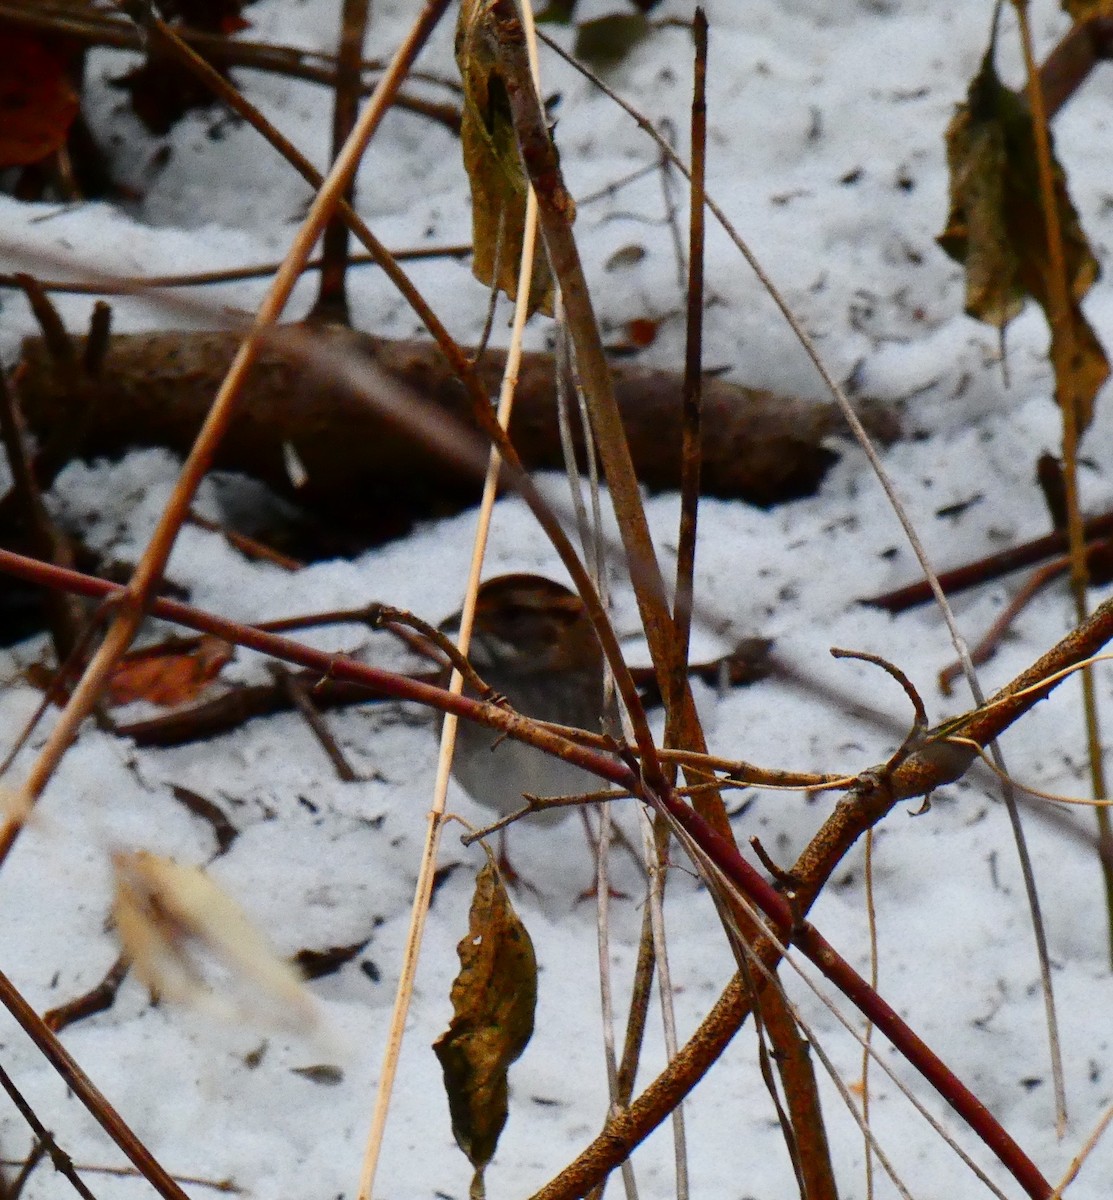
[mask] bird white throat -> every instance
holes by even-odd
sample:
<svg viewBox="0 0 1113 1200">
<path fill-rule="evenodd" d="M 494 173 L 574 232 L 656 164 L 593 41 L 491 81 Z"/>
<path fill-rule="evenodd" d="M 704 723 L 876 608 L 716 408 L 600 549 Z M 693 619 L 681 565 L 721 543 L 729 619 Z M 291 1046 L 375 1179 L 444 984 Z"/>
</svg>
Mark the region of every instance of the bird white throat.
<svg viewBox="0 0 1113 1200">
<path fill-rule="evenodd" d="M 604 707 L 604 659 L 581 600 L 564 586 L 539 576 L 521 574 L 496 577 L 480 585 L 469 657 L 480 676 L 520 714 L 546 721 L 598 731 Z M 476 802 L 505 816 L 524 806 L 523 794 L 546 796 L 583 793 L 598 790 L 601 782 L 586 771 L 510 738 L 499 738 L 492 730 L 466 721 L 460 721 L 452 773 Z M 556 808 L 529 816 L 532 822 L 554 822 L 571 810 Z M 451 618 L 441 627 L 450 631 L 458 627 L 458 618 Z"/>
</svg>

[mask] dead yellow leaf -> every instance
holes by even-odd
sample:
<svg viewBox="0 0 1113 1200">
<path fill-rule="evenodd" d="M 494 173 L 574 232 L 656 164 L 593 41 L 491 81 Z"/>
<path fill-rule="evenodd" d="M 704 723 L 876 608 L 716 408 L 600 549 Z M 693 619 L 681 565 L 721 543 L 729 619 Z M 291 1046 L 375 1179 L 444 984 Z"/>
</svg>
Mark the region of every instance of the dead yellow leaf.
<svg viewBox="0 0 1113 1200">
<path fill-rule="evenodd" d="M 471 1194 L 482 1194 L 482 1175 L 494 1152 L 508 1115 L 508 1067 L 521 1055 L 533 1032 L 537 979 L 536 959 L 529 935 L 515 912 L 496 868 L 490 860 L 477 876 L 467 935 L 457 946 L 461 967 L 451 992 L 454 1015 L 446 1032 L 433 1046 L 442 1067 L 456 1141 L 476 1170 Z"/>
<path fill-rule="evenodd" d="M 200 1008 L 226 1017 L 259 1013 L 263 1006 L 284 1025 L 295 1027 L 315 1023 L 315 1010 L 296 970 L 278 956 L 236 903 L 200 869 L 176 864 L 172 860 L 144 851 L 116 853 L 113 857 L 115 873 L 115 921 L 122 948 L 137 976 L 155 997 Z M 232 975 L 232 983 L 220 991 L 213 987 L 208 959 L 216 960 Z M 238 1001 L 235 987 L 245 988 L 256 1003 Z"/>
<path fill-rule="evenodd" d="M 1052 306 L 1053 282 L 1032 120 L 1023 98 L 1000 83 L 993 65 L 993 38 L 964 103 L 957 110 L 946 135 L 951 185 L 948 224 L 938 240 L 943 249 L 966 268 L 966 312 L 1000 329 L 1018 314 L 1027 296 L 1037 300 L 1053 327 L 1053 362 L 1057 365 L 1057 397 L 1073 397 L 1080 432 L 1091 422 L 1094 398 L 1110 372 L 1101 344 L 1081 313 L 1080 302 L 1098 276 L 1099 268 L 1069 196 L 1064 173 L 1056 161 L 1053 165 L 1053 192 L 1062 235 L 1070 307 L 1066 326 L 1055 329 Z M 1070 338 L 1071 355 L 1061 354 L 1061 339 Z"/>
<path fill-rule="evenodd" d="M 472 197 L 473 249 L 473 273 L 483 284 L 500 289 L 512 300 L 516 299 L 529 183 L 520 160 L 504 78 L 500 69 L 498 43 L 493 28 L 490 0 L 462 0 L 458 22 L 455 52 L 465 91 L 461 132 L 463 160 Z M 538 244 L 534 259 L 529 311 L 552 313 L 553 285 L 545 255 Z"/>
</svg>

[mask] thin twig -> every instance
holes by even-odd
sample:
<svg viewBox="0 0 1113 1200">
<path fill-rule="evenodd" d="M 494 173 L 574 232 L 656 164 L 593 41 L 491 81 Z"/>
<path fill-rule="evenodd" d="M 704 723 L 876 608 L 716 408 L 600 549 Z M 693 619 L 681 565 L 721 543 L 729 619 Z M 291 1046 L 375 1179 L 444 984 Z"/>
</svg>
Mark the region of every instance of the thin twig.
<svg viewBox="0 0 1113 1200">
<path fill-rule="evenodd" d="M 689 268 L 687 295 L 685 368 L 683 391 L 683 430 L 681 450 L 681 512 L 678 539 L 674 617 L 676 642 L 673 690 L 679 696 L 683 682 L 680 674 L 686 671 L 691 633 L 698 510 L 702 456 L 702 331 L 704 288 L 704 170 L 706 158 L 706 74 L 708 47 L 708 23 L 702 8 L 697 7 L 693 20 L 695 42 L 694 91 L 691 109 L 692 170 L 690 183 Z"/>
<path fill-rule="evenodd" d="M 88 991 L 72 1000 L 48 1010 L 43 1016 L 44 1023 L 53 1033 L 58 1033 L 78 1021 L 108 1010 L 114 1002 L 120 986 L 128 972 L 128 961 L 121 955 L 117 958 L 100 982 Z"/>
<path fill-rule="evenodd" d="M 293 572 L 303 569 L 306 564 L 277 551 L 255 539 L 212 521 L 191 509 L 187 516 L 188 523 L 202 529 L 222 536 L 227 543 L 251 561 L 263 561 L 289 572 Z"/>
<path fill-rule="evenodd" d="M 649 869 L 649 890 L 648 905 L 653 940 L 654 962 L 657 979 L 667 1060 L 671 1062 L 675 1060 L 678 1050 L 674 993 L 669 964 L 664 912 L 664 897 L 666 874 L 665 852 L 661 850 L 655 835 L 654 822 L 647 819 L 643 813 L 642 825 L 645 848 L 645 860 Z M 690 1193 L 690 1187 L 686 1130 L 683 1107 L 678 1105 L 672 1117 L 676 1177 L 675 1188 L 677 1200 L 686 1200 Z"/>
<path fill-rule="evenodd" d="M 139 1139 L 5 975 L 0 971 L 0 1000 L 62 1078 L 73 1093 L 145 1178 L 164 1200 L 188 1200 L 186 1194 Z"/>
<path fill-rule="evenodd" d="M 0 1190 L 3 1200 L 20 1200 L 27 1183 L 38 1166 L 47 1155 L 47 1148 L 44 1143 L 36 1139 L 29 1154 L 25 1160 L 3 1160 L 3 1165 L 18 1166 L 20 1169 L 16 1177 L 11 1183 Z"/>
<path fill-rule="evenodd" d="M 34 1133 L 38 1144 L 46 1150 L 55 1169 L 66 1178 L 77 1193 L 85 1200 L 96 1200 L 95 1196 L 80 1177 L 75 1168 L 71 1157 L 59 1146 L 51 1133 L 42 1123 L 33 1109 L 17 1088 L 5 1070 L 0 1065 L 0 1085 Z"/>
<path fill-rule="evenodd" d="M 272 664 L 271 671 L 321 746 L 332 765 L 338 778 L 343 782 L 357 782 L 359 777 L 336 740 L 320 712 L 312 702 L 310 690 L 300 678 L 282 666 Z"/>
<path fill-rule="evenodd" d="M 865 892 L 870 968 L 869 983 L 875 991 L 879 987 L 878 940 L 873 868 L 874 832 L 872 828 L 866 831 L 864 858 Z M 872 1022 L 867 1021 L 865 1029 L 862 1063 L 862 1096 L 861 1107 L 864 1127 L 868 1132 L 870 1120 L 870 1095 L 869 1070 L 874 1028 Z M 865 1136 L 865 1166 L 866 1200 L 874 1200 L 873 1140 L 867 1132 Z"/>
<path fill-rule="evenodd" d="M 80 295 L 127 295 L 146 290 L 220 285 L 271 277 L 282 267 L 278 261 L 202 272 L 131 277 L 116 289 L 109 280 L 77 281 L 37 281 L 44 292 Z M 391 251 L 392 256 L 397 262 L 449 258 L 463 258 L 472 255 L 471 243 L 405 248 Z M 348 267 L 379 265 L 379 258 L 367 253 L 349 254 Z M 18 287 L 17 276 L 0 273 L 0 287 Z M 323 260 L 319 256 L 304 264 L 303 273 L 322 269 Z"/>
<path fill-rule="evenodd" d="M 1088 569 L 1077 480 L 1078 396 L 1074 383 L 1075 338 L 1071 320 L 1061 228 L 1053 186 L 1049 128 L 1032 43 L 1026 0 L 1014 0 L 1026 69 L 1049 260 L 1048 283 L 1052 332 L 1051 348 L 1063 429 L 1063 481 L 1065 488 L 1072 589 L 1077 623 L 1085 621 L 1087 613 Z M 1023 877 L 1033 914 L 1051 1045 L 1051 1065 L 1058 1135 L 1064 1136 L 1067 1120 L 1065 1086 L 1046 943 L 1033 876 L 1022 838 L 1019 813 L 1007 783 L 1003 790 L 1021 855 Z M 1083 700 L 1093 795 L 1099 799 L 1107 796 L 1095 689 L 1091 671 L 1082 671 Z M 1110 958 L 1113 963 L 1113 864 L 1102 851 L 1113 847 L 1113 825 L 1104 809 L 1097 812 L 1099 839 L 1099 865 L 1105 886 Z M 998 749 L 992 748 L 996 767 L 1007 770 Z"/>
<path fill-rule="evenodd" d="M 965 590 L 989 582 L 1068 550 L 1068 538 L 1065 530 L 1057 530 L 1051 533 L 941 573 L 937 576 L 947 596 L 953 596 Z M 931 601 L 933 596 L 925 580 L 862 599 L 860 603 L 883 608 L 894 614 Z M 1087 542 L 1113 537 L 1113 513 L 1104 513 L 1085 519 L 1083 526 Z"/>
<path fill-rule="evenodd" d="M 554 320 L 557 338 L 554 359 L 559 435 L 572 504 L 584 557 L 604 606 L 608 600 L 602 537 L 597 460 L 589 423 L 585 418 L 583 395 L 578 382 L 561 293 L 558 285 L 554 290 Z M 597 806 L 600 820 L 598 840 L 593 838 L 587 808 L 579 809 L 595 860 L 596 937 L 604 1059 L 611 1113 L 617 1112 L 624 1102 L 620 1095 L 619 1070 L 616 1050 L 609 912 L 611 893 L 609 859 L 612 825 L 609 805 Z M 585 456 L 589 471 L 593 518 L 589 521 L 576 459 L 571 425 L 570 392 L 574 395 L 580 420 Z M 638 1193 L 633 1163 L 628 1158 L 620 1166 L 627 1200 L 636 1200 Z M 609 671 L 604 682 L 604 713 L 610 713 L 614 702 L 614 683 Z M 589 1200 L 599 1196 L 604 1185 L 600 1184 Z"/>
<path fill-rule="evenodd" d="M 403 957 L 372 1116 L 360 1172 L 357 1200 L 371 1200 L 416 975 L 417 963 L 432 897 L 436 864 L 457 731 L 457 718 L 450 713 L 442 723 L 436 776 Z M 522 338 L 531 289 L 537 222 L 536 200 L 531 192 L 527 197 L 512 335 L 506 362 L 494 428 L 504 435 L 512 414 L 521 353 Z M 491 518 L 503 461 L 498 441 L 490 452 L 456 641 L 459 655 L 466 660 L 472 634 L 476 605 Z M 449 693 L 460 698 L 464 685 L 464 673 L 454 668 L 450 674 Z M 536 50 L 533 45 L 531 67 L 535 77 L 537 69 Z"/>
<path fill-rule="evenodd" d="M 228 1179 L 222 1180 L 214 1180 L 200 1176 L 177 1173 L 172 1177 L 179 1183 L 192 1185 L 229 1194 L 242 1194 L 244 1190 Z M 103 1165 L 99 1164 L 80 1163 L 75 1165 L 76 1169 L 87 1174 L 99 1174 L 125 1178 L 141 1178 L 140 1173 L 133 1167 Z M 0 1165 L 19 1165 L 16 1160 L 0 1159 Z"/>
<path fill-rule="evenodd" d="M 25 444 L 16 394 L 0 366 L 0 438 L 5 448 L 12 478 L 12 488 L 22 507 L 31 546 L 39 557 L 65 567 L 74 567 L 72 547 L 50 516 L 41 494 Z M 82 640 L 82 631 L 86 625 L 86 616 L 79 602 L 71 597 L 59 603 L 59 598 L 48 600 L 47 606 L 51 635 L 58 663 L 66 660 Z"/>
</svg>

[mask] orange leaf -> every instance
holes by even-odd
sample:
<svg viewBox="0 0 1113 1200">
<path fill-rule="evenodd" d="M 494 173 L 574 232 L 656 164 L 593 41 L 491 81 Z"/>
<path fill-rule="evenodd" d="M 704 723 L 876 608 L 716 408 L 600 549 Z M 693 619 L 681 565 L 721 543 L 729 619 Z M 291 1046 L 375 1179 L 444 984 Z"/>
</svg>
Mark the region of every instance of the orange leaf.
<svg viewBox="0 0 1113 1200">
<path fill-rule="evenodd" d="M 79 110 L 79 99 L 67 75 L 68 57 L 59 47 L 57 41 L 0 26 L 0 168 L 26 165 L 37 162 L 60 149 L 64 145 L 71 125 Z"/>
<path fill-rule="evenodd" d="M 646 318 L 636 318 L 627 322 L 626 329 L 628 338 L 631 345 L 639 349 L 643 349 L 652 345 L 658 334 L 661 323 L 660 319 Z"/>
<path fill-rule="evenodd" d="M 232 646 L 216 638 L 205 635 L 195 647 L 183 652 L 180 643 L 140 651 L 125 657 L 117 667 L 108 690 L 108 697 L 112 704 L 121 705 L 141 700 L 168 707 L 194 700 L 232 657 Z"/>
</svg>

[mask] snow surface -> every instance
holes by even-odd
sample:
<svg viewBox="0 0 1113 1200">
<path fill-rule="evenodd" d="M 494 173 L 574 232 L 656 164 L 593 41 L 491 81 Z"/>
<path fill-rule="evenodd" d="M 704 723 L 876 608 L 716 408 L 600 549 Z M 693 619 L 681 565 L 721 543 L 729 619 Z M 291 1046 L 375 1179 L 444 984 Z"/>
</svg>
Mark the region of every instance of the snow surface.
<svg viewBox="0 0 1113 1200">
<path fill-rule="evenodd" d="M 109 1012 L 66 1030 L 67 1047 L 171 1172 L 231 1180 L 249 1197 L 354 1197 L 433 779 L 434 741 L 419 714 L 384 704 L 331 714 L 328 721 L 365 781 L 341 784 L 297 717 L 277 716 L 201 746 L 143 752 L 90 726 L 68 755 L 0 879 L 0 966 L 40 1010 L 95 985 L 117 953 L 107 922 L 112 848 L 146 848 L 202 865 L 215 853 L 211 830 L 172 799 L 175 784 L 219 802 L 242 833 L 210 870 L 284 952 L 371 940 L 357 960 L 312 987 L 328 1022 L 326 1043 L 256 1026 L 218 1026 L 149 1000 L 130 980 Z M 1059 444 L 1042 316 L 1028 311 L 1009 332 L 1009 389 L 1004 388 L 995 334 L 963 316 L 961 274 L 933 243 L 947 210 L 943 131 L 984 51 L 991 5 L 880 0 L 711 1 L 708 186 L 766 265 L 838 377 L 852 377 L 860 393 L 903 402 L 907 436 L 884 456 L 935 562 L 949 565 L 1044 531 L 1048 520 L 1032 478 L 1036 455 Z M 960 1074 L 1055 1183 L 1113 1096 L 1109 1019 L 1113 998 L 1092 817 L 1029 804 L 1025 816 L 1044 903 L 1066 1060 L 1070 1126 L 1057 1141 L 1034 948 L 1007 821 L 991 778 L 973 772 L 914 821 L 895 811 L 878 832 L 875 860 L 882 994 Z M 905 702 L 875 668 L 828 658 L 832 644 L 876 652 L 899 663 L 923 691 L 933 721 L 966 705 L 938 694 L 933 677 L 952 655 L 938 614 L 928 608 L 894 618 L 856 605 L 855 598 L 915 577 L 914 559 L 861 454 L 847 444 L 818 496 L 766 512 L 714 500 L 701 505 L 696 654 L 718 653 L 757 633 L 823 688 L 770 681 L 722 696 L 697 688 L 714 751 L 772 766 L 853 771 L 885 759 L 908 720 Z M 308 190 L 250 129 L 210 112 L 186 117 L 167 140 L 169 161 L 102 80 L 119 73 L 128 56 L 98 52 L 89 61 L 88 112 L 121 178 L 143 193 L 135 206 L 0 203 L 5 240 L 41 257 L 40 273 L 167 273 L 280 257 L 309 200 Z M 592 869 L 574 822 L 515 833 L 515 858 L 544 895 L 519 900 L 542 964 L 537 1035 L 511 1074 L 512 1114 L 487 1181 L 491 1196 L 527 1195 L 571 1159 L 598 1130 L 606 1112 L 593 911 L 574 899 Z M 386 599 L 436 621 L 458 606 L 474 516 L 465 513 L 349 562 L 319 562 L 295 577 L 245 561 L 214 535 L 186 528 L 168 570 L 198 606 L 244 619 Z M 465 1196 L 471 1171 L 453 1142 L 432 1042 L 444 1027 L 477 855 L 447 836 L 443 860 L 463 863 L 435 894 L 376 1196 Z M 665 319 L 645 362 L 680 363 L 683 302 L 657 174 L 581 207 L 576 230 L 605 328 L 645 315 Z M 796 1192 L 747 1025 L 686 1106 L 693 1195 L 766 1200 Z M 410 114 L 390 115 L 360 174 L 359 207 L 381 239 L 393 246 L 464 241 L 471 231 L 458 147 L 445 130 Z M 709 226 L 705 362 L 746 383 L 821 397 L 820 382 L 757 283 L 717 228 Z M 71 465 L 51 502 L 96 547 L 123 561 L 138 556 L 175 477 L 170 456 L 146 451 L 117 464 Z M 543 52 L 544 92 L 560 94 L 557 134 L 570 185 L 582 198 L 654 160 L 655 151 L 629 119 L 550 54 Z M 1056 138 L 1084 224 L 1105 265 L 1113 242 L 1113 193 L 1108 180 L 1112 78 L 1100 69 L 1056 121 Z M 671 881 L 667 923 L 681 1039 L 695 1030 L 733 968 L 707 896 L 681 868 Z M 875 1067 L 872 1127 L 916 1198 L 982 1194 L 984 1189 Z M 1074 795 L 1087 788 L 1077 684 L 1068 684 L 1002 742 L 1017 778 Z M 117 1164 L 121 1157 L 8 1018 L 0 1019 L 3 1064 L 78 1164 Z M 610 79 L 652 119 L 687 129 L 691 40 L 669 28 L 642 44 Z M 320 166 L 326 165 L 330 100 L 324 89 L 240 71 L 240 85 Z M 788 864 L 813 834 L 834 801 L 754 791 L 734 824 Z M 814 922 L 862 972 L 869 968 L 860 848 L 843 864 L 814 911 Z M 1028 610 L 982 677 L 987 690 L 1002 684 L 1061 636 L 1071 617 L 1061 586 Z M 259 0 L 248 36 L 331 50 L 337 23 L 334 0 Z M 411 273 L 461 341 L 479 335 L 486 296 L 463 263 L 415 264 Z M 499 504 L 487 571 L 561 571 L 521 503 Z M 418 322 L 374 271 L 352 275 L 355 323 L 384 336 L 411 336 Z M 845 1198 L 865 1195 L 862 1137 L 821 1072 L 835 1164 Z M 0 728 L 12 739 L 38 700 L 19 672 L 45 652 L 42 638 L 0 655 Z M 790 992 L 846 1082 L 860 1078 L 860 1049 L 812 993 L 790 980 Z M 1080 484 L 1088 510 L 1113 502 L 1108 395 L 1087 440 Z M 1006 1192 L 1020 1190 L 883 1041 L 881 1054 Z M 616 904 L 611 953 L 619 1013 L 632 970 L 641 907 Z M 634 1155 L 643 1197 L 675 1195 L 667 1127 Z M 1015 588 L 1013 579 L 960 596 L 955 611 L 969 636 L 982 632 Z M 412 18 L 414 5 L 377 0 L 366 52 L 389 55 Z M 9 362 L 33 323 L 22 299 L 0 294 L 0 351 Z M 1067 1194 L 1074 1200 L 1108 1196 L 1113 1144 L 1100 1146 Z M 647 505 L 667 576 L 675 546 L 677 499 L 666 494 Z M 353 626 L 307 640 L 389 662 L 393 651 Z M 119 330 L 181 324 L 145 300 L 114 304 Z M 7 1101 L 0 1103 L 0 1144 L 8 1158 L 26 1155 L 30 1135 Z M 1042 1 L 1031 12 L 1041 58 L 1067 27 L 1058 7 Z M 204 291 L 205 303 L 251 310 L 265 287 L 255 282 Z M 1113 291 L 1099 283 L 1085 307 L 1107 345 L 1113 328 Z M 145 1195 L 143 1182 L 93 1174 L 87 1180 L 101 1198 Z M 423 55 L 421 65 L 451 76 L 451 22 Z M 1009 81 L 1020 83 L 1013 21 L 1004 13 L 999 63 Z M 68 1184 L 41 1165 L 26 1188 L 32 1199 L 65 1194 Z M 632 596 L 616 573 L 616 622 L 637 643 Z M 58 299 L 70 327 L 84 327 L 92 299 Z M 262 661 L 241 653 L 228 678 L 263 679 Z M 664 1061 L 656 1035 L 644 1055 L 643 1084 Z M 289 310 L 300 316 L 313 298 L 313 280 L 302 283 Z M 645 251 L 634 265 L 607 264 L 628 245 Z M 207 483 L 199 505 L 218 516 L 218 489 Z M 457 790 L 450 804 L 473 819 L 482 814 Z M 655 13 L 689 17 L 689 5 L 669 0 Z M 1110 672 L 1100 671 L 1098 694 L 1108 714 Z M 327 1062 L 343 1077 L 297 1074 Z"/>
</svg>

